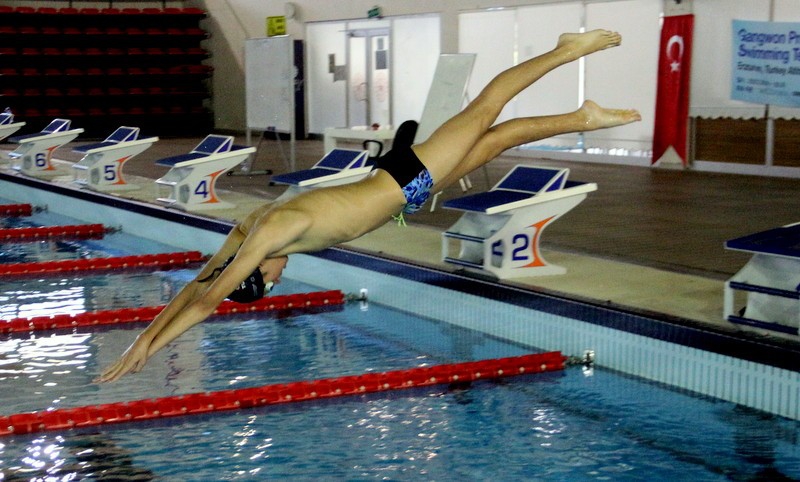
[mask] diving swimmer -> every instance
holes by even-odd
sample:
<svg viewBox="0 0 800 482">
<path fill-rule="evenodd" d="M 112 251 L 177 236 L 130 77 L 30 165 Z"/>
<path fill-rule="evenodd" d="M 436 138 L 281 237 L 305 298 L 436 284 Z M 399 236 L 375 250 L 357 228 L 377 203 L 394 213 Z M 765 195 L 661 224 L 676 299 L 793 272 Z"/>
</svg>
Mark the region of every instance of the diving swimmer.
<svg viewBox="0 0 800 482">
<path fill-rule="evenodd" d="M 493 125 L 506 103 L 551 70 L 589 54 L 620 45 L 622 36 L 609 30 L 594 30 L 589 32 L 561 34 L 554 49 L 502 72 L 489 82 L 479 95 L 460 112 L 442 125 L 425 142 L 387 153 L 368 176 L 358 182 L 307 191 L 287 200 L 258 207 L 233 228 L 220 249 L 207 263 L 194 280 L 187 284 L 117 360 L 103 371 L 96 382 L 113 381 L 128 373 L 140 371 L 151 356 L 194 325 L 206 319 L 227 296 L 245 302 L 260 298 L 279 280 L 290 254 L 320 250 L 355 239 L 383 225 L 400 212 L 412 213 L 418 210 L 431 195 L 439 192 L 512 147 L 566 133 L 591 131 L 623 125 L 640 120 L 640 114 L 634 109 L 606 109 L 588 100 L 578 109 L 570 113 L 514 119 Z"/>
</svg>

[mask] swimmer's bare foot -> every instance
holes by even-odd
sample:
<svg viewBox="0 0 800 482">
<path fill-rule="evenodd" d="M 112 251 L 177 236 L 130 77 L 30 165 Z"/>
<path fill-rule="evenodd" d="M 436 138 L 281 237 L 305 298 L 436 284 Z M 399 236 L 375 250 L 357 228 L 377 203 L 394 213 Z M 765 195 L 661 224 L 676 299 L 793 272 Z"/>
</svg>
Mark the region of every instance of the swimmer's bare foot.
<svg viewBox="0 0 800 482">
<path fill-rule="evenodd" d="M 593 101 L 586 100 L 578 111 L 585 116 L 584 121 L 585 131 L 593 130 L 618 126 L 642 120 L 638 111 L 631 109 L 606 109 L 601 107 Z"/>
<path fill-rule="evenodd" d="M 609 48 L 619 46 L 622 39 L 620 33 L 599 29 L 583 33 L 565 33 L 560 36 L 556 48 L 557 50 L 562 49 L 573 60 L 592 53 Z"/>
</svg>

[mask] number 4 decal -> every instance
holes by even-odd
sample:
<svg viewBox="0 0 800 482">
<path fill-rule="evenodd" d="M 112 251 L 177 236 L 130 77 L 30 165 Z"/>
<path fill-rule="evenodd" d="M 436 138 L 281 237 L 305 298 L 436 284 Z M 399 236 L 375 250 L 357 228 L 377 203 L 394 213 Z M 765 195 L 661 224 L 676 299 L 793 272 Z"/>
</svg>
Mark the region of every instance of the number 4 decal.
<svg viewBox="0 0 800 482">
<path fill-rule="evenodd" d="M 204 198 L 208 197 L 209 194 L 207 180 L 204 179 L 199 182 L 196 187 L 194 191 L 194 194 L 200 196 Z"/>
<path fill-rule="evenodd" d="M 207 203 L 216 203 L 220 201 L 216 196 L 214 186 L 215 186 L 216 178 L 227 169 L 223 169 L 218 171 L 211 173 L 206 176 L 208 179 L 204 179 L 200 181 L 195 189 L 195 194 L 200 195 L 204 198 L 208 197 L 209 199 L 202 202 Z"/>
</svg>

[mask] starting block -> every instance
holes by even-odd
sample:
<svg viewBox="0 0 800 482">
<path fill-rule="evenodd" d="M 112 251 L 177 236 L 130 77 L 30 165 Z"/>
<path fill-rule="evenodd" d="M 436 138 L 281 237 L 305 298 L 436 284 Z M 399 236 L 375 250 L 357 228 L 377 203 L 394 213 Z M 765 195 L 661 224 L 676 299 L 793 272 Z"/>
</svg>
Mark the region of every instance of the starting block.
<svg viewBox="0 0 800 482">
<path fill-rule="evenodd" d="M 232 136 L 209 135 L 188 154 L 170 157 L 156 161 L 157 165 L 167 166 L 171 168 L 163 177 L 154 181 L 168 193 L 156 200 L 160 203 L 188 211 L 197 211 L 232 208 L 234 204 L 220 200 L 215 191 L 216 182 L 220 176 L 245 160 L 257 150 L 253 147 L 234 146 Z"/>
<path fill-rule="evenodd" d="M 39 175 L 54 174 L 56 169 L 51 162 L 53 152 L 63 145 L 75 139 L 79 134 L 83 133 L 85 129 L 70 129 L 71 121 L 67 119 L 56 118 L 40 132 L 11 138 L 10 141 L 21 145 L 8 156 L 13 160 L 19 160 L 17 164 L 12 164 L 12 168 L 19 170 L 28 175 L 34 176 Z"/>
<path fill-rule="evenodd" d="M 724 317 L 727 321 L 758 330 L 766 330 L 771 334 L 789 335 L 793 340 L 798 337 L 800 326 L 800 222 L 727 241 L 724 246 L 728 249 L 751 253 L 753 256 L 743 268 L 725 283 L 724 294 Z M 737 294 L 746 297 L 746 305 L 736 312 Z"/>
<path fill-rule="evenodd" d="M 4 112 L 0 113 L 0 141 L 8 137 L 13 134 L 26 124 L 25 122 L 14 122 L 14 116 L 12 112 L 8 110 Z"/>
<path fill-rule="evenodd" d="M 551 223 L 575 207 L 597 188 L 597 184 L 568 181 L 569 169 L 540 168 L 519 165 L 514 168 L 489 191 L 446 201 L 442 207 L 466 212 L 442 237 L 442 258 L 444 262 L 460 266 L 469 271 L 491 274 L 501 279 L 546 275 L 565 274 L 566 268 L 548 264 L 540 253 L 539 244 L 543 230 Z M 458 248 L 458 254 L 451 255 L 451 248 Z"/>
<path fill-rule="evenodd" d="M 283 196 L 287 195 L 292 196 L 304 190 L 346 184 L 360 180 L 372 171 L 372 166 L 368 165 L 369 155 L 368 150 L 357 150 L 334 148 L 315 164 L 312 168 L 274 176 L 270 179 L 274 183 L 280 185 L 286 185 L 290 187 Z"/>
<path fill-rule="evenodd" d="M 109 191 L 135 189 L 139 187 L 126 182 L 122 172 L 124 164 L 132 158 L 146 150 L 159 140 L 158 137 L 138 139 L 140 128 L 122 126 L 117 129 L 102 142 L 76 147 L 73 151 L 85 154 L 81 160 L 72 166 L 74 173 L 74 182 L 99 191 Z"/>
</svg>

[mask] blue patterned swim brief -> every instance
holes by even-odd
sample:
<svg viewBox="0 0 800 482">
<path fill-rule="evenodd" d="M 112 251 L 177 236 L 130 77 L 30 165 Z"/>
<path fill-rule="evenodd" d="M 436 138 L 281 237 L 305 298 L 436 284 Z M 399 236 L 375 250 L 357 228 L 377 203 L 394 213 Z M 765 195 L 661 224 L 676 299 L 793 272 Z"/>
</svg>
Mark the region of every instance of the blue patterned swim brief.
<svg viewBox="0 0 800 482">
<path fill-rule="evenodd" d="M 431 189 L 433 185 L 433 181 L 428 170 L 424 168 L 418 175 L 402 188 L 407 203 L 402 211 L 407 214 L 413 214 L 420 210 L 429 197 Z"/>
<path fill-rule="evenodd" d="M 407 203 L 401 212 L 408 214 L 412 214 L 420 210 L 429 197 L 433 182 L 431 175 L 425 166 L 419 159 L 411 147 L 403 147 L 391 150 L 379 159 L 376 164 L 376 168 L 384 170 L 392 176 L 402 190 Z"/>
</svg>

